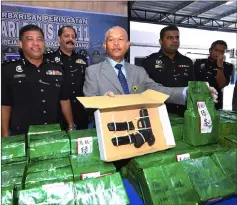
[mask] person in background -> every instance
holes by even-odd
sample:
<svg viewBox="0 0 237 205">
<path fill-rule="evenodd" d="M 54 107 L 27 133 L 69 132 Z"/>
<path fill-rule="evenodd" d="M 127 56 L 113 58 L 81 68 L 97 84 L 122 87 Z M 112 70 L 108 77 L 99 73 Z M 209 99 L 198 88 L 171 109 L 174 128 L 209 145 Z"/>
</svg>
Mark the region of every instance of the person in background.
<svg viewBox="0 0 237 205">
<path fill-rule="evenodd" d="M 71 105 L 67 94 L 64 73 L 61 64 L 53 61 L 50 61 L 44 58 L 45 46 L 44 35 L 42 29 L 35 25 L 28 25 L 21 28 L 19 32 L 19 48 L 22 53 L 21 59 L 17 60 L 7 61 L 2 64 L 2 77 L 1 84 L 2 88 L 1 115 L 2 119 L 1 126 L 2 124 L 1 131 L 2 137 L 13 135 L 26 134 L 30 125 L 42 125 L 46 124 L 59 123 L 59 116 L 60 108 L 68 124 L 68 130 L 72 130 L 74 124 L 71 109 Z"/>
<path fill-rule="evenodd" d="M 61 27 L 58 31 L 58 40 L 60 47 L 54 52 L 46 52 L 45 57 L 51 60 L 62 63 L 66 77 L 69 98 L 71 103 L 74 122 L 77 129 L 88 129 L 88 116 L 83 106 L 75 97 L 83 96 L 83 86 L 84 82 L 85 70 L 88 65 L 87 60 L 85 55 L 80 54 L 75 51 L 75 46 L 76 42 L 77 34 L 74 28 L 69 25 Z M 65 120 L 63 120 L 65 124 Z M 63 125 L 66 126 L 67 128 L 67 125 Z"/>
<path fill-rule="evenodd" d="M 160 31 L 160 38 L 159 42 L 162 48 L 159 51 L 148 56 L 142 61 L 142 65 L 147 72 L 150 78 L 156 82 L 168 87 L 184 87 L 188 86 L 188 81 L 194 81 L 195 79 L 194 77 L 193 64 L 192 60 L 178 52 L 178 50 L 180 43 L 180 35 L 178 27 L 173 25 L 165 27 Z M 180 114 L 179 115 L 183 116 L 186 109 L 186 105 L 179 105 L 175 103 L 166 103 L 168 113 Z"/>
<path fill-rule="evenodd" d="M 236 80 L 233 94 L 232 103 L 232 110 L 237 112 L 237 80 Z"/>
<path fill-rule="evenodd" d="M 209 50 L 210 56 L 206 59 L 197 59 L 194 64 L 194 68 L 195 76 L 197 81 L 204 81 L 208 82 L 210 86 L 212 86 L 217 90 L 218 94 L 218 103 L 215 104 L 216 109 L 222 109 L 223 107 L 223 94 L 222 89 L 229 84 L 233 69 L 233 65 L 224 61 L 224 55 L 227 48 L 227 46 L 226 42 L 221 40 L 217 40 L 211 44 L 211 46 Z"/>
</svg>

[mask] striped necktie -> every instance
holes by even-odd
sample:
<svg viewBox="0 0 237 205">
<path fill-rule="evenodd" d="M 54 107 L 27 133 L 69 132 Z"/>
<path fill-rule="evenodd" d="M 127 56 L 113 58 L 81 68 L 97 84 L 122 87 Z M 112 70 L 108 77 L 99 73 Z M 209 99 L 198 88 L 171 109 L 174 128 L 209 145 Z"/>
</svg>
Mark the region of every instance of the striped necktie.
<svg viewBox="0 0 237 205">
<path fill-rule="evenodd" d="M 118 69 L 118 78 L 120 82 L 122 87 L 125 94 L 130 94 L 126 78 L 123 73 L 121 69 L 123 65 L 121 64 L 117 64 L 116 63 L 115 68 Z"/>
</svg>

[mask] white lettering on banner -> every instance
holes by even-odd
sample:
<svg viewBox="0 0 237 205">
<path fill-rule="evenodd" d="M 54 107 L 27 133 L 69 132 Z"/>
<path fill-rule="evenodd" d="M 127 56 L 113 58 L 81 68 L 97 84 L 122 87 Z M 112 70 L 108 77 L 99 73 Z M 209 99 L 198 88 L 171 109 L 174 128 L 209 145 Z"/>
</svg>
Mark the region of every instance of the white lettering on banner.
<svg viewBox="0 0 237 205">
<path fill-rule="evenodd" d="M 77 153 L 80 154 L 88 154 L 93 152 L 93 141 L 92 137 L 84 137 L 82 138 L 78 138 L 77 141 Z"/>
<path fill-rule="evenodd" d="M 88 19 L 79 17 L 59 16 L 53 15 L 39 14 L 29 13 L 17 12 L 3 11 L 1 17 L 2 15 L 2 27 L 1 25 L 2 33 L 2 45 L 9 46 L 18 46 L 19 32 L 20 28 L 24 26 L 29 24 L 33 24 L 39 26 L 43 30 L 45 37 L 45 42 L 47 47 L 52 47 L 57 48 L 59 45 L 57 41 L 57 34 L 59 28 L 65 25 L 71 25 L 76 31 L 77 35 L 77 39 L 75 47 L 78 48 L 88 49 L 90 46 L 90 39 L 89 34 Z"/>
<path fill-rule="evenodd" d="M 190 158 L 190 154 L 189 153 L 185 153 L 185 154 L 176 155 L 176 161 L 180 162 L 179 161 L 189 160 Z"/>
<path fill-rule="evenodd" d="M 101 172 L 94 172 L 90 173 L 87 173 L 81 174 L 81 178 L 82 180 L 92 178 L 97 178 L 101 176 L 100 173 Z"/>
<path fill-rule="evenodd" d="M 207 109 L 206 105 L 204 101 L 198 101 L 197 104 L 198 111 L 200 119 L 200 129 L 201 133 L 211 133 L 212 131 L 213 124 L 212 123 L 211 117 Z"/>
</svg>

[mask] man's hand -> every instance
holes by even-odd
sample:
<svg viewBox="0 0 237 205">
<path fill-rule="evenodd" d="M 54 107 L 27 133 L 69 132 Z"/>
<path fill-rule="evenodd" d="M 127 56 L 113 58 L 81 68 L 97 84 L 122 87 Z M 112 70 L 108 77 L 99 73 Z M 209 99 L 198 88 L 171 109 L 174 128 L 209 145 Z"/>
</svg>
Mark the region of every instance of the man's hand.
<svg viewBox="0 0 237 205">
<path fill-rule="evenodd" d="M 217 101 L 218 95 L 218 93 L 214 87 L 209 87 L 210 93 L 211 91 L 212 98 L 214 103 L 215 103 L 219 102 Z"/>
<path fill-rule="evenodd" d="M 219 67 L 223 67 L 224 58 L 224 54 L 218 54 L 217 59 L 217 66 Z"/>
<path fill-rule="evenodd" d="M 109 91 L 105 93 L 104 96 L 108 96 L 113 97 L 115 96 L 113 92 L 111 91 Z"/>
</svg>

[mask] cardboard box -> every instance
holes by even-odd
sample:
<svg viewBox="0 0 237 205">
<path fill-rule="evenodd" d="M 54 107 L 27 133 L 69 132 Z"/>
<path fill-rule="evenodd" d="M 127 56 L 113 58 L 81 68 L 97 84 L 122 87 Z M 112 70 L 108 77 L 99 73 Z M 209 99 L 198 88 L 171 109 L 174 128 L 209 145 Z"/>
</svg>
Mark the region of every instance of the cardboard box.
<svg viewBox="0 0 237 205">
<path fill-rule="evenodd" d="M 100 159 L 106 161 L 114 161 L 155 152 L 168 149 L 175 146 L 175 142 L 167 111 L 164 101 L 169 97 L 164 94 L 152 90 L 148 90 L 140 94 L 121 95 L 117 95 L 114 97 L 105 96 L 85 97 L 78 97 L 77 99 L 87 108 L 98 108 L 98 110 L 94 113 L 100 152 Z M 140 123 L 141 119 L 149 119 L 147 118 L 140 118 L 140 109 L 147 109 L 151 126 L 155 141 L 150 147 L 146 141 L 140 148 L 136 148 L 134 143 L 130 144 L 116 146 L 112 143 L 112 139 L 117 142 L 117 137 L 125 136 L 129 139 L 128 134 L 130 135 L 135 134 L 139 126 L 144 128 L 146 128 L 138 131 L 140 132 L 149 130 L 149 126 L 145 127 Z M 114 123 L 122 122 L 124 123 L 132 121 L 135 129 L 128 132 L 127 130 L 121 131 L 109 131 L 107 124 L 116 122 Z M 134 139 L 136 140 L 142 136 L 138 133 Z"/>
</svg>

